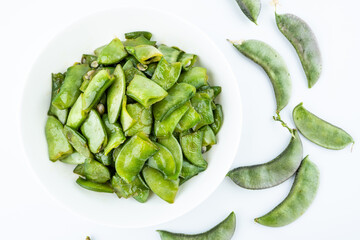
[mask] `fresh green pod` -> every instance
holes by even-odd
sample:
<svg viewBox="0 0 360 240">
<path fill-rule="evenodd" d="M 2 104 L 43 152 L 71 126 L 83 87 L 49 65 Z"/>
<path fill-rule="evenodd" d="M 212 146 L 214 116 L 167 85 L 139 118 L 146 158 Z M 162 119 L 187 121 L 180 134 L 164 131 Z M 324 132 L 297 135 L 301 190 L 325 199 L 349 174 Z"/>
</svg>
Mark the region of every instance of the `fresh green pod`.
<svg viewBox="0 0 360 240">
<path fill-rule="evenodd" d="M 152 76 L 152 80 L 164 89 L 167 90 L 171 88 L 177 81 L 180 75 L 181 71 L 181 64 L 178 62 L 171 63 L 166 60 L 164 56 L 158 64 L 154 73 Z"/>
<path fill-rule="evenodd" d="M 107 93 L 107 107 L 109 122 L 114 124 L 117 120 L 120 114 L 123 99 L 125 94 L 126 86 L 125 75 L 123 70 L 120 64 L 118 64 L 115 69 L 113 74 L 114 78 L 114 81 Z"/>
<path fill-rule="evenodd" d="M 161 138 L 165 138 L 171 136 L 174 131 L 180 120 L 183 116 L 189 109 L 190 105 L 190 102 L 185 103 L 185 104 L 174 111 L 168 116 L 161 121 L 155 121 L 154 128 L 154 133 L 156 137 Z"/>
<path fill-rule="evenodd" d="M 261 217 L 255 219 L 255 223 L 256 222 L 265 226 L 274 227 L 279 227 L 287 225 L 291 223 L 300 217 L 309 207 L 315 198 L 319 184 L 319 171 L 316 165 L 310 161 L 308 155 L 302 162 L 300 167 L 296 175 L 294 182 L 290 191 L 287 197 L 277 206 L 273 210 Z"/>
<path fill-rule="evenodd" d="M 195 127 L 195 131 L 206 125 L 208 125 L 214 123 L 214 117 L 212 107 L 212 99 L 208 94 L 204 93 L 196 93 L 191 100 L 191 103 L 195 110 L 200 114 L 201 118 L 201 119 L 197 124 Z"/>
<path fill-rule="evenodd" d="M 178 59 L 181 52 L 181 50 L 171 47 L 169 47 L 163 44 L 160 44 L 158 47 L 159 51 L 163 54 L 165 60 L 169 63 L 173 63 L 177 62 L 177 58 Z M 181 69 L 181 64 L 179 61 L 180 67 Z"/>
<path fill-rule="evenodd" d="M 104 149 L 104 154 L 107 155 L 109 154 L 112 149 L 116 148 L 126 140 L 126 138 L 121 128 L 120 124 L 116 122 L 114 123 L 110 123 L 107 113 L 102 116 L 102 118 L 109 140 L 108 138 L 108 142 L 105 148 Z"/>
<path fill-rule="evenodd" d="M 163 174 L 159 171 L 153 168 L 146 166 L 145 166 L 142 171 L 143 176 L 146 183 L 153 192 L 168 203 L 174 203 L 175 198 L 178 191 L 179 185 L 179 179 L 175 180 L 167 179 L 164 178 Z"/>
<path fill-rule="evenodd" d="M 177 61 L 181 63 L 182 67 L 185 71 L 187 71 L 192 68 L 192 67 L 195 63 L 197 59 L 197 55 L 193 54 L 189 54 L 189 53 L 182 52 L 179 56 L 178 60 Z"/>
<path fill-rule="evenodd" d="M 61 73 L 54 74 L 53 72 L 52 77 L 52 86 L 51 101 L 52 101 L 60 90 L 62 84 L 65 78 L 65 75 Z M 65 124 L 68 114 L 68 109 L 62 109 L 64 110 L 59 109 L 52 104 L 50 103 L 48 114 L 49 115 L 57 117 L 59 121 L 63 124 Z"/>
<path fill-rule="evenodd" d="M 127 52 L 132 55 L 141 63 L 146 65 L 153 62 L 159 62 L 163 55 L 158 49 L 153 46 L 149 45 L 139 45 L 134 47 L 130 46 L 126 47 Z"/>
<path fill-rule="evenodd" d="M 86 157 L 77 152 L 75 152 L 62 159 L 60 161 L 67 164 L 74 164 L 76 165 L 84 163 L 86 159 Z"/>
<path fill-rule="evenodd" d="M 109 178 L 111 177 L 109 169 L 107 167 L 93 159 L 88 158 L 85 160 L 84 167 L 84 174 L 87 180 L 89 180 L 93 182 L 102 183 L 104 183 L 111 179 Z"/>
<path fill-rule="evenodd" d="M 208 125 L 205 126 L 199 129 L 199 131 L 203 131 L 204 133 L 203 141 L 202 142 L 202 146 L 204 147 L 211 146 L 217 143 L 216 135 L 215 134 L 211 127 Z"/>
<path fill-rule="evenodd" d="M 136 121 L 135 122 L 132 127 L 128 128 L 125 132 L 125 136 L 132 136 L 139 132 L 141 132 L 147 135 L 149 135 L 151 132 L 153 120 L 152 115 L 152 108 L 146 108 L 141 105 L 142 104 L 136 103 L 134 104 L 128 104 L 127 106 L 127 110 L 132 119 Z"/>
<path fill-rule="evenodd" d="M 154 105 L 153 109 L 153 113 L 155 120 L 160 121 L 161 121 L 168 116 L 179 107 L 181 106 L 193 97 L 196 91 L 195 87 L 189 84 L 183 83 L 178 83 L 168 90 L 168 95 L 161 101 L 155 104 Z"/>
<path fill-rule="evenodd" d="M 88 141 L 89 148 L 92 153 L 97 153 L 101 151 L 107 144 L 108 139 L 106 130 L 104 125 L 99 114 L 96 110 L 92 109 L 93 110 L 90 110 L 88 118 L 85 121 L 81 127 L 81 131 Z"/>
<path fill-rule="evenodd" d="M 179 233 L 173 233 L 166 231 L 160 230 L 156 230 L 160 233 L 161 240 L 231 240 L 234 234 L 236 226 L 236 217 L 233 211 L 229 216 L 217 225 L 208 231 L 203 233 L 192 235 L 185 234 Z"/>
<path fill-rule="evenodd" d="M 139 37 L 132 39 L 128 39 L 122 43 L 125 45 L 123 46 L 127 47 L 129 46 L 134 47 L 140 45 L 149 45 L 154 46 L 156 45 L 156 41 L 151 41 L 146 38 L 143 36 L 139 36 Z"/>
<path fill-rule="evenodd" d="M 128 39 L 134 39 L 139 37 L 142 36 L 149 40 L 151 39 L 152 35 L 153 34 L 147 31 L 135 31 L 131 32 L 125 33 L 125 38 Z"/>
<path fill-rule="evenodd" d="M 273 160 L 263 164 L 241 167 L 232 170 L 227 174 L 231 179 L 235 183 L 239 186 L 248 189 L 263 189 L 272 187 L 276 186 L 290 178 L 296 172 L 300 165 L 303 157 L 303 149 L 301 141 L 298 133 L 294 128 L 293 133 L 294 135 L 291 139 L 290 143 L 282 153 Z"/>
<path fill-rule="evenodd" d="M 155 103 L 160 101 L 165 98 L 168 94 L 165 90 L 153 81 L 145 77 L 136 74 L 127 87 L 127 89 L 126 94 L 141 104 L 146 108 L 148 108 Z"/>
<path fill-rule="evenodd" d="M 114 77 L 109 75 L 109 72 L 106 70 L 100 70 L 92 79 L 86 89 L 82 98 L 83 101 L 82 106 L 83 111 L 87 112 L 95 106 L 100 100 L 106 89 L 111 86 L 111 85 L 114 81 Z"/>
<path fill-rule="evenodd" d="M 194 67 L 189 70 L 188 71 L 181 74 L 178 81 L 180 83 L 187 83 L 192 85 L 196 88 L 199 88 L 203 86 L 207 85 L 207 83 L 208 77 L 206 68 L 200 67 Z"/>
<path fill-rule="evenodd" d="M 193 164 L 199 167 L 205 168 L 207 167 L 207 163 L 203 157 L 202 152 L 202 145 L 204 133 L 203 131 L 198 131 L 196 132 L 180 136 L 180 142 L 183 152 L 184 156 Z"/>
<path fill-rule="evenodd" d="M 85 173 L 84 168 L 85 170 L 85 164 L 84 164 L 85 162 L 81 164 L 79 164 L 74 168 L 73 173 L 77 174 L 83 177 L 85 177 Z"/>
<path fill-rule="evenodd" d="M 115 64 L 119 62 L 127 56 L 127 52 L 124 47 L 122 43 L 119 38 L 114 38 L 109 44 L 100 49 L 98 49 L 98 53 L 96 54 L 98 58 L 98 62 L 99 64 L 108 65 Z"/>
<path fill-rule="evenodd" d="M 159 143 L 155 143 L 159 150 L 159 151 L 155 153 L 152 157 L 151 156 L 147 162 L 147 163 L 150 167 L 154 168 L 162 172 L 165 176 L 165 178 L 173 179 L 174 173 L 175 175 L 176 167 L 175 160 L 172 154 L 169 149 L 166 148 L 166 147 Z M 175 180 L 177 179 L 176 177 Z"/>
<path fill-rule="evenodd" d="M 76 130 L 80 127 L 87 117 L 88 116 L 88 112 L 82 111 L 82 107 L 83 99 L 82 101 L 83 95 L 84 94 L 80 94 L 78 98 L 73 106 L 70 110 L 69 115 L 67 119 L 66 125 Z"/>
<path fill-rule="evenodd" d="M 127 109 L 127 99 L 126 95 L 125 95 L 122 102 L 122 106 L 120 120 L 121 124 L 123 128 L 123 131 L 126 131 L 132 127 L 137 122 L 129 113 Z"/>
<path fill-rule="evenodd" d="M 246 17 L 257 25 L 257 19 L 261 10 L 261 4 L 260 0 L 236 0 L 239 6 L 242 11 L 246 16 Z"/>
<path fill-rule="evenodd" d="M 214 111 L 213 112 L 214 118 L 214 122 L 210 125 L 215 134 L 215 135 L 219 132 L 224 120 L 223 112 L 222 110 L 222 106 L 220 104 L 216 104 L 216 107 Z"/>
<path fill-rule="evenodd" d="M 175 131 L 178 132 L 183 132 L 188 130 L 194 127 L 201 121 L 202 117 L 194 108 L 192 105 L 193 104 L 190 104 L 189 109 L 183 116 L 176 127 Z"/>
<path fill-rule="evenodd" d="M 65 126 L 63 130 L 63 132 L 66 137 L 68 141 L 73 147 L 76 151 L 85 157 L 90 158 L 92 158 L 92 155 L 86 141 L 85 137 L 83 136 L 75 130 L 67 126 Z"/>
<path fill-rule="evenodd" d="M 101 151 L 101 152 L 94 154 L 95 159 L 101 163 L 106 166 L 112 166 L 113 164 L 112 154 L 105 155 L 104 151 Z"/>
<path fill-rule="evenodd" d="M 295 49 L 300 59 L 303 68 L 307 78 L 309 88 L 315 85 L 319 78 L 321 74 L 322 68 L 322 61 L 321 56 L 320 49 L 315 36 L 313 32 L 307 23 L 300 18 L 292 14 L 278 14 L 275 12 L 276 21 L 278 28 L 283 35 L 288 39 Z"/>
<path fill-rule="evenodd" d="M 301 103 L 295 107 L 293 111 L 293 119 L 296 126 L 302 135 L 311 141 L 318 145 L 328 149 L 339 150 L 343 149 L 350 144 L 354 142 L 353 138 L 346 132 L 340 128 L 333 125 L 318 117 L 304 108 L 302 103 Z"/>
<path fill-rule="evenodd" d="M 175 172 L 172 177 L 169 178 L 173 179 L 177 179 L 179 177 L 181 170 L 182 172 L 183 159 L 183 155 L 181 147 L 179 143 L 176 138 L 172 135 L 171 134 L 168 138 L 164 138 L 158 139 L 158 142 L 167 148 L 171 153 L 173 157 L 175 162 L 176 168 Z"/>
<path fill-rule="evenodd" d="M 48 117 L 45 128 L 45 132 L 48 148 L 48 155 L 50 160 L 54 162 L 60 159 L 64 158 L 69 155 L 73 152 L 73 148 L 72 147 L 67 140 L 67 139 L 63 132 L 63 126 L 59 120 L 52 116 L 48 116 Z"/>
<path fill-rule="evenodd" d="M 58 93 L 52 101 L 52 105 L 53 105 L 59 109 L 65 109 L 70 107 L 75 103 L 81 92 L 79 89 L 82 83 L 83 79 L 82 79 L 84 74 L 89 71 L 90 67 L 86 64 L 81 64 L 79 65 L 75 65 L 71 67 L 68 68 L 66 74 L 64 81 Z"/>
<path fill-rule="evenodd" d="M 270 78 L 275 94 L 277 104 L 277 108 L 276 110 L 280 112 L 288 103 L 291 95 L 291 90 L 292 86 L 289 72 L 285 62 L 278 52 L 270 46 L 262 41 L 254 40 L 248 40 L 240 43 L 233 42 L 233 44 L 241 53 L 261 66 Z"/>
<path fill-rule="evenodd" d="M 140 172 L 144 165 L 147 159 L 155 154 L 159 149 L 145 134 L 141 133 L 137 133 L 124 144 L 119 153 L 115 161 L 115 165 L 116 171 L 119 175 L 121 177 L 128 183 L 132 182 Z"/>
<path fill-rule="evenodd" d="M 206 168 L 196 166 L 192 164 L 186 160 L 183 161 L 182 169 L 180 173 L 180 177 L 181 177 L 180 181 L 180 185 L 181 185 L 188 180 L 197 175 L 201 172 L 203 172 Z"/>
<path fill-rule="evenodd" d="M 77 184 L 82 187 L 88 190 L 94 191 L 97 192 L 113 193 L 114 192 L 112 188 L 108 184 L 102 183 L 98 183 L 90 181 L 88 181 L 80 177 L 76 180 L 76 182 Z"/>
</svg>

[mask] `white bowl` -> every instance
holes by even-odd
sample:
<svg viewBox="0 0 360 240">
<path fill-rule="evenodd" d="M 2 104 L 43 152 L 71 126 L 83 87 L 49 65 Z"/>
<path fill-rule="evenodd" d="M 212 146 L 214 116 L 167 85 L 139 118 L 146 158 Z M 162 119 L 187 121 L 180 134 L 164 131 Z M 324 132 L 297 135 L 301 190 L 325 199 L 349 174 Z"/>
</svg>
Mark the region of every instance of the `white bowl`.
<svg viewBox="0 0 360 240">
<path fill-rule="evenodd" d="M 30 165 L 42 183 L 52 196 L 65 206 L 84 217 L 102 224 L 127 228 L 136 228 L 159 224 L 176 218 L 193 209 L 210 196 L 222 181 L 231 166 L 238 148 L 241 130 L 241 105 L 239 89 L 236 79 L 225 57 L 208 36 L 195 26 L 176 17 L 151 8 L 125 7 L 119 9 L 100 12 L 83 18 L 59 33 L 43 50 L 35 62 L 30 72 L 24 89 L 21 113 L 21 123 L 23 142 Z M 139 203 L 132 199 L 118 199 L 115 194 L 93 192 L 83 189 L 75 183 L 77 177 L 72 171 L 75 165 L 69 165 L 59 162 L 53 163 L 48 159 L 46 142 L 44 130 L 51 93 L 51 73 L 64 72 L 67 67 L 80 60 L 83 53 L 91 53 L 94 49 L 111 41 L 116 36 L 124 40 L 123 34 L 134 30 L 146 30 L 152 32 L 154 40 L 172 46 L 176 46 L 188 52 L 197 54 L 200 59 L 200 65 L 207 68 L 209 73 L 209 83 L 222 86 L 222 92 L 217 101 L 222 104 L 225 117 L 224 124 L 218 136 L 218 142 L 207 155 L 208 169 L 181 186 L 174 204 L 169 204 L 152 194 L 148 201 L 144 204 Z"/>
</svg>

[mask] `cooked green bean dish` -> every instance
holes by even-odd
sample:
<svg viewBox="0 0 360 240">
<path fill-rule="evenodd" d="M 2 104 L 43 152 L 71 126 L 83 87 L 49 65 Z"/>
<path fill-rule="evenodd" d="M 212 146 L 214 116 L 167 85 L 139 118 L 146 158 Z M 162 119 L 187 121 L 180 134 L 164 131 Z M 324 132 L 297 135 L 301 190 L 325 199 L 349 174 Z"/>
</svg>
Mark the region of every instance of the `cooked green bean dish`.
<svg viewBox="0 0 360 240">
<path fill-rule="evenodd" d="M 152 33 L 144 31 L 125 33 L 125 41 L 115 38 L 108 44 L 95 49 L 94 54 L 83 54 L 81 62 L 69 67 L 65 73 L 52 74 L 52 87 L 51 102 L 45 129 L 49 158 L 53 162 L 59 160 L 63 163 L 76 165 L 73 172 L 79 176 L 76 182 L 79 186 L 92 191 L 110 193 L 114 193 L 120 198 L 132 198 L 142 203 L 146 202 L 152 191 L 167 203 L 174 203 L 179 186 L 206 169 L 208 164 L 203 154 L 218 142 L 216 138 L 223 122 L 222 106 L 214 101 L 221 91 L 221 87 L 209 85 L 206 67 L 196 66 L 197 55 L 185 52 L 176 47 L 171 47 L 151 41 Z"/>
</svg>

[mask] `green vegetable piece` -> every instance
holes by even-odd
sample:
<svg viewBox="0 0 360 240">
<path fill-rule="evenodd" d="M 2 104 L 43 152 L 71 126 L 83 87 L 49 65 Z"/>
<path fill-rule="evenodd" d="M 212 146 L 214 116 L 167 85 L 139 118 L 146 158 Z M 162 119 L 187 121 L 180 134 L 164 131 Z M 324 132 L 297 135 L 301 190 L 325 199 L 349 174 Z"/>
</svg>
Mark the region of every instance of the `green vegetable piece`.
<svg viewBox="0 0 360 240">
<path fill-rule="evenodd" d="M 100 52 L 108 45 L 105 45 L 101 46 L 94 50 L 94 54 L 97 56 L 99 56 Z"/>
<path fill-rule="evenodd" d="M 288 103 L 291 95 L 291 90 L 292 86 L 289 72 L 285 62 L 278 52 L 274 49 L 265 43 L 257 40 L 249 40 L 239 43 L 233 43 L 234 47 L 236 47 L 241 53 L 261 66 L 270 78 L 275 94 L 277 104 L 277 108 L 276 110 L 280 112 Z"/>
<path fill-rule="evenodd" d="M 152 36 L 152 33 L 151 33 L 147 31 L 133 31 L 135 32 L 131 32 L 125 33 L 125 38 L 128 39 L 134 39 L 139 37 L 142 36 L 147 39 L 150 40 Z"/>
<path fill-rule="evenodd" d="M 70 110 L 69 115 L 67 120 L 66 125 L 76 130 L 80 127 L 87 117 L 88 116 L 88 112 L 86 112 L 82 111 L 82 107 L 83 99 L 82 101 L 83 95 L 84 94 L 80 94 L 80 95 L 73 106 Z"/>
<path fill-rule="evenodd" d="M 223 115 L 222 106 L 220 104 L 216 104 L 216 108 L 213 112 L 214 118 L 214 123 L 213 123 L 210 125 L 215 134 L 216 135 L 220 130 L 223 123 L 224 116 Z"/>
<path fill-rule="evenodd" d="M 149 78 L 153 78 L 151 77 L 153 76 L 158 64 L 159 63 L 153 63 L 149 64 L 147 68 L 144 72 Z"/>
<path fill-rule="evenodd" d="M 127 53 L 122 43 L 118 38 L 114 38 L 109 44 L 105 46 L 101 49 L 100 48 L 97 55 L 98 57 L 98 62 L 99 64 L 108 65 L 115 64 L 119 62 L 127 56 Z"/>
<path fill-rule="evenodd" d="M 160 44 L 158 47 L 159 51 L 163 54 L 165 60 L 169 63 L 173 63 L 177 62 L 177 58 L 178 59 L 181 52 L 181 50 L 171 47 L 169 47 L 163 44 Z M 179 63 L 181 69 L 181 62 L 180 64 Z"/>
<path fill-rule="evenodd" d="M 171 88 L 177 81 L 180 75 L 181 71 L 181 64 L 178 62 L 172 63 L 168 63 L 166 59 L 162 58 L 158 64 L 156 69 L 151 79 L 164 89 L 167 90 Z"/>
<path fill-rule="evenodd" d="M 155 143 L 156 145 L 159 149 L 159 151 L 154 154 L 148 161 L 147 164 L 151 167 L 156 169 L 160 171 L 164 174 L 166 179 L 168 178 L 176 180 L 177 178 L 174 179 L 174 175 L 176 170 L 176 166 L 174 158 L 171 152 L 166 147 L 159 143 Z"/>
<path fill-rule="evenodd" d="M 115 165 L 116 171 L 119 175 L 121 177 L 128 183 L 132 182 L 140 172 L 144 165 L 146 160 L 153 155 L 159 150 L 157 146 L 145 135 L 142 133 L 138 133 L 135 135 L 123 145 L 115 161 Z"/>
<path fill-rule="evenodd" d="M 112 156 L 111 154 L 105 155 L 104 151 L 101 151 L 101 152 L 94 154 L 96 160 L 97 160 L 101 163 L 106 166 L 110 166 L 113 165 L 113 161 Z"/>
<path fill-rule="evenodd" d="M 153 104 L 160 101 L 165 98 L 168 94 L 164 89 L 154 82 L 147 78 L 139 75 L 135 75 L 133 79 L 129 84 L 127 88 L 126 94 L 141 104 L 146 108 L 150 107 Z"/>
<path fill-rule="evenodd" d="M 235 231 L 236 225 L 236 217 L 233 211 L 229 216 L 220 223 L 208 231 L 203 233 L 193 235 L 189 235 L 180 233 L 173 233 L 166 231 L 160 230 L 156 230 L 160 233 L 161 240 L 228 240 L 232 239 L 233 236 Z"/>
<path fill-rule="evenodd" d="M 207 71 L 205 68 L 199 67 L 193 67 L 188 71 L 181 74 L 178 81 L 179 83 L 184 82 L 182 83 L 187 83 L 192 85 L 196 88 L 199 88 L 203 86 L 207 85 L 208 76 L 207 75 Z"/>
<path fill-rule="evenodd" d="M 139 181 L 138 182 L 136 178 L 136 180 L 132 183 L 135 183 L 138 190 L 133 194 L 133 198 L 137 201 L 141 203 L 145 203 L 147 200 L 150 194 L 150 190 L 148 186 L 146 184 L 139 175 L 138 177 Z"/>
<path fill-rule="evenodd" d="M 190 103 L 189 109 L 183 116 L 176 127 L 175 131 L 179 132 L 183 132 L 188 130 L 192 128 L 198 124 L 201 120 L 202 119 L 201 115 L 197 112 L 191 104 Z"/>
<path fill-rule="evenodd" d="M 155 136 L 161 138 L 165 138 L 171 135 L 174 131 L 180 120 L 183 116 L 189 109 L 190 105 L 190 102 L 187 102 L 187 103 L 180 107 L 174 111 L 168 116 L 161 121 L 155 121 L 154 128 L 154 132 Z"/>
<path fill-rule="evenodd" d="M 81 92 L 79 89 L 82 83 L 82 78 L 85 73 L 89 71 L 90 67 L 86 64 L 82 64 L 78 65 L 75 65 L 71 67 L 68 68 L 66 74 L 65 79 L 58 93 L 52 101 L 52 105 L 53 105 L 59 109 L 65 109 L 70 107 L 75 103 Z"/>
<path fill-rule="evenodd" d="M 116 148 L 126 140 L 126 138 L 123 132 L 119 123 L 110 123 L 107 113 L 102 116 L 102 119 L 104 123 L 107 134 L 109 137 L 108 142 L 105 148 L 104 149 L 104 154 L 107 155 L 112 149 Z"/>
<path fill-rule="evenodd" d="M 148 45 L 139 45 L 134 47 L 130 46 L 127 46 L 126 49 L 127 50 L 129 54 L 133 55 L 139 62 L 146 65 L 147 64 L 160 61 L 161 57 L 163 56 L 161 52 L 156 48 L 154 46 Z"/>
<path fill-rule="evenodd" d="M 75 164 L 75 165 L 84 163 L 86 159 L 86 157 L 77 152 L 75 152 L 62 159 L 60 161 L 67 164 Z"/>
<path fill-rule="evenodd" d="M 227 174 L 235 183 L 241 187 L 248 189 L 263 189 L 273 187 L 283 182 L 291 177 L 296 171 L 299 167 L 301 163 L 303 156 L 303 149 L 301 141 L 298 132 L 294 129 L 293 131 L 294 135 L 291 139 L 290 143 L 282 153 L 274 159 L 266 163 L 257 165 L 241 167 L 232 170 Z"/>
<path fill-rule="evenodd" d="M 48 151 L 49 159 L 54 162 L 60 159 L 64 158 L 69 155 L 73 152 L 73 148 L 72 147 L 67 140 L 67 139 L 63 132 L 63 126 L 59 120 L 52 116 L 49 116 L 46 123 L 45 129 L 45 133 L 48 147 Z"/>
<path fill-rule="evenodd" d="M 82 106 L 83 111 L 87 112 L 95 106 L 100 100 L 105 91 L 114 81 L 114 77 L 109 75 L 109 72 L 106 70 L 100 70 L 93 78 L 86 89 L 82 98 L 83 101 Z"/>
<path fill-rule="evenodd" d="M 132 39 L 128 39 L 125 41 L 123 43 L 125 47 L 130 46 L 134 47 L 140 45 L 148 45 L 155 46 L 156 42 L 157 41 L 150 41 L 146 38 L 143 36 L 139 36 L 139 37 Z"/>
<path fill-rule="evenodd" d="M 204 147 L 211 146 L 217 143 L 216 136 L 214 132 L 210 126 L 208 125 L 205 126 L 198 130 L 204 132 L 204 135 L 202 145 Z"/>
<path fill-rule="evenodd" d="M 94 55 L 87 54 L 83 54 L 81 59 L 81 63 L 84 64 L 88 64 L 90 67 L 91 65 L 94 61 L 97 61 L 98 57 Z"/>
<path fill-rule="evenodd" d="M 182 68 L 186 71 L 187 71 L 192 68 L 192 67 L 195 63 L 197 59 L 197 55 L 187 53 L 183 52 L 179 55 L 178 62 L 180 62 L 182 66 Z"/>
<path fill-rule="evenodd" d="M 116 193 L 119 198 L 125 197 L 124 198 L 134 197 L 137 201 L 142 202 L 142 203 L 146 201 L 148 197 L 150 192 L 149 189 L 143 181 L 139 174 L 135 179 L 135 180 L 130 183 L 126 183 L 117 173 L 112 177 L 111 183 L 115 193 Z"/>
<path fill-rule="evenodd" d="M 199 167 L 205 168 L 207 167 L 207 163 L 203 157 L 202 152 L 202 145 L 204 133 L 203 131 L 199 131 L 185 135 L 180 136 L 180 143 L 185 157 L 193 164 Z"/>
<path fill-rule="evenodd" d="M 107 109 L 110 123 L 115 123 L 117 120 L 120 114 L 121 106 L 125 93 L 126 84 L 124 71 L 123 70 L 120 64 L 118 64 L 115 69 L 113 75 L 115 79 L 114 78 L 114 82 L 112 85 L 109 89 L 107 95 Z"/>
<path fill-rule="evenodd" d="M 340 128 L 333 125 L 318 117 L 310 112 L 304 108 L 302 103 L 301 103 L 295 107 L 293 111 L 293 119 L 296 126 L 302 135 L 314 143 L 327 149 L 340 150 L 344 148 L 348 145 L 354 142 L 353 138 L 346 132 Z"/>
<path fill-rule="evenodd" d="M 84 169 L 85 164 L 83 163 L 81 164 L 79 164 L 74 168 L 73 173 L 77 174 L 81 176 L 85 177 L 85 170 L 84 172 L 85 167 Z"/>
<path fill-rule="evenodd" d="M 131 60 L 128 60 L 125 64 L 123 68 L 125 74 L 126 84 L 129 84 L 134 77 L 135 75 L 139 75 L 145 77 L 145 74 L 133 66 L 133 62 L 132 64 Z"/>
<path fill-rule="evenodd" d="M 320 50 L 315 36 L 309 25 L 300 18 L 294 15 L 290 14 L 279 14 L 275 13 L 276 21 L 278 28 L 283 35 L 288 39 L 295 49 L 300 59 L 303 68 L 307 78 L 309 88 L 315 85 L 319 78 L 321 74 L 322 68 L 322 62 Z"/>
<path fill-rule="evenodd" d="M 175 180 L 167 179 L 165 179 L 164 175 L 159 171 L 153 168 L 146 166 L 145 166 L 142 171 L 143 176 L 146 183 L 154 193 L 160 197 L 162 199 L 169 203 L 174 203 L 175 198 L 178 191 L 179 183 L 179 179 Z"/>
<path fill-rule="evenodd" d="M 153 112 L 155 120 L 160 121 L 161 121 L 168 116 L 174 111 L 185 103 L 193 97 L 196 91 L 195 87 L 189 84 L 183 83 L 178 83 L 180 84 L 175 84 L 173 87 L 168 90 L 168 95 L 161 101 L 155 104 L 154 103 Z"/>
<path fill-rule="evenodd" d="M 208 95 L 213 101 L 214 98 L 214 94 L 215 96 L 214 90 L 209 87 L 211 86 L 206 86 L 199 88 L 197 91 L 197 93 L 204 93 Z"/>
<path fill-rule="evenodd" d="M 183 162 L 182 169 L 180 175 L 181 179 L 180 180 L 180 185 L 182 184 L 193 177 L 197 175 L 201 172 L 202 172 L 207 168 L 204 168 L 196 166 L 185 160 Z"/>
<path fill-rule="evenodd" d="M 171 153 L 175 161 L 176 169 L 174 175 L 170 178 L 174 180 L 175 180 L 179 177 L 181 170 L 182 172 L 183 159 L 183 155 L 181 147 L 179 143 L 176 138 L 172 135 L 171 135 L 167 138 L 163 138 L 158 140 L 158 142 L 168 149 Z"/>
<path fill-rule="evenodd" d="M 102 164 L 92 159 L 88 158 L 85 160 L 84 167 L 84 174 L 87 180 L 89 180 L 93 182 L 102 183 L 104 183 L 110 180 L 110 172 L 108 168 Z"/>
<path fill-rule="evenodd" d="M 93 153 L 97 153 L 101 151 L 107 144 L 108 139 L 105 127 L 98 112 L 94 109 L 90 110 L 88 118 L 85 121 L 81 127 L 81 131 L 83 135 L 87 138 L 89 147 L 91 152 Z"/>
<path fill-rule="evenodd" d="M 54 74 L 53 72 L 52 77 L 52 86 L 51 101 L 54 99 L 60 89 L 63 82 L 65 78 L 65 75 L 61 73 Z M 48 115 L 50 115 L 58 118 L 59 121 L 63 124 L 65 124 L 68 114 L 68 109 L 64 109 L 62 110 L 58 108 L 51 103 L 50 106 L 48 113 Z"/>
<path fill-rule="evenodd" d="M 260 0 L 236 0 L 239 6 L 242 11 L 246 16 L 246 17 L 257 25 L 257 19 L 259 15 L 261 8 L 261 4 Z"/>
<path fill-rule="evenodd" d="M 120 120 L 121 124 L 123 128 L 123 131 L 126 131 L 132 127 L 137 121 L 133 118 L 132 117 L 129 113 L 127 109 L 127 98 L 125 95 L 124 98 L 122 102 L 122 106 Z"/>
<path fill-rule="evenodd" d="M 204 93 L 196 93 L 192 99 L 191 98 L 191 103 L 197 112 L 201 115 L 201 119 L 195 127 L 195 131 L 206 125 L 208 125 L 214 123 L 214 117 L 212 109 L 212 99 L 208 94 Z"/>
<path fill-rule="evenodd" d="M 279 227 L 287 225 L 291 223 L 300 217 L 308 208 L 312 202 L 315 198 L 319 184 L 319 171 L 316 165 L 310 161 L 308 155 L 302 162 L 300 167 L 296 175 L 294 182 L 290 191 L 287 197 L 277 206 L 273 210 L 261 217 L 255 219 L 255 223 L 256 222 L 265 226 L 274 227 Z"/>
<path fill-rule="evenodd" d="M 63 131 L 68 141 L 73 147 L 76 151 L 85 157 L 90 158 L 92 157 L 92 155 L 87 144 L 87 142 L 85 138 L 79 133 L 71 128 L 67 126 L 65 126 Z"/>
<path fill-rule="evenodd" d="M 101 183 L 97 183 L 89 181 L 86 180 L 80 177 L 76 180 L 76 183 L 85 189 L 97 192 L 113 193 L 113 189 L 107 184 Z"/>
<path fill-rule="evenodd" d="M 222 89 L 220 86 L 211 86 L 210 88 L 214 90 L 214 99 L 221 93 Z"/>
<path fill-rule="evenodd" d="M 127 106 L 127 110 L 131 117 L 135 121 L 134 125 L 125 131 L 125 135 L 128 136 L 132 136 L 139 132 L 143 132 L 144 134 L 149 135 L 151 132 L 152 125 L 153 121 L 152 116 L 152 111 L 151 107 L 149 108 L 144 108 L 141 104 L 137 103 L 133 104 L 128 104 Z"/>
</svg>

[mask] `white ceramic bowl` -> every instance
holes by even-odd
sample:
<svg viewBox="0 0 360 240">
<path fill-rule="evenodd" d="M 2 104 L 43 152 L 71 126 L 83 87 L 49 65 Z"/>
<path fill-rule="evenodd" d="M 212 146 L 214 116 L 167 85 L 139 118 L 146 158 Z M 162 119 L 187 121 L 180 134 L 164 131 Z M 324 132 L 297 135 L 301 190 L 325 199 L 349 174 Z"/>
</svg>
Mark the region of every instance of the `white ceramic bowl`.
<svg viewBox="0 0 360 240">
<path fill-rule="evenodd" d="M 241 104 L 238 84 L 227 61 L 222 53 L 206 34 L 192 24 L 173 16 L 154 9 L 134 7 L 127 7 L 118 9 L 100 12 L 83 18 L 59 33 L 43 50 L 35 62 L 30 72 L 24 89 L 21 113 L 21 123 L 23 142 L 30 165 L 42 183 L 52 196 L 65 206 L 82 216 L 102 224 L 127 228 L 136 228 L 159 224 L 176 218 L 193 209 L 210 196 L 223 180 L 233 161 L 239 144 L 241 129 Z M 153 38 L 160 43 L 178 47 L 190 53 L 196 53 L 200 59 L 200 65 L 208 69 L 210 84 L 222 86 L 222 92 L 218 100 L 222 105 L 225 116 L 224 124 L 218 136 L 218 142 L 206 156 L 209 163 L 206 171 L 181 186 L 174 204 L 168 204 L 153 194 L 145 204 L 141 204 L 132 199 L 118 199 L 116 195 L 88 191 L 78 186 L 75 182 L 77 177 L 72 171 L 74 166 L 58 162 L 54 163 L 48 160 L 47 147 L 44 130 L 50 100 L 51 88 L 51 73 L 65 71 L 67 67 L 80 60 L 83 53 L 91 53 L 94 49 L 111 41 L 116 36 L 124 40 L 123 34 L 134 30 L 146 30 L 153 33 Z"/>
</svg>

